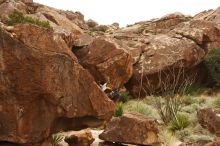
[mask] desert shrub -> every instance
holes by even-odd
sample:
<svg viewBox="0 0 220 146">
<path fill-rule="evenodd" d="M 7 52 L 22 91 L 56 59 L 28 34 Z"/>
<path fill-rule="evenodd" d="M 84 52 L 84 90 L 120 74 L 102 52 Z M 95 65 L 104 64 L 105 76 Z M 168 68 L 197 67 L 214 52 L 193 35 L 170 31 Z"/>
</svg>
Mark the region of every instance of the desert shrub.
<svg viewBox="0 0 220 146">
<path fill-rule="evenodd" d="M 186 69 L 182 67 L 179 68 L 173 67 L 170 68 L 164 71 L 163 70 L 159 71 L 157 76 L 158 80 L 158 86 L 160 87 L 155 94 L 155 90 L 154 86 L 152 86 L 150 81 L 146 78 L 146 82 L 148 89 L 144 89 L 147 91 L 151 94 L 155 95 L 156 93 L 157 97 L 155 103 L 155 108 L 157 109 L 160 116 L 164 123 L 167 124 L 175 117 L 177 116 L 177 114 L 181 109 L 183 105 L 181 97 L 187 94 L 187 92 L 192 93 L 190 92 L 194 91 L 193 84 L 195 81 L 196 74 L 189 74 Z M 184 65 L 184 62 L 180 62 L 180 64 L 183 63 Z"/>
<path fill-rule="evenodd" d="M 9 16 L 8 24 L 10 25 L 14 25 L 20 23 L 24 23 L 24 17 L 22 13 L 16 10 L 14 10 Z"/>
<path fill-rule="evenodd" d="M 216 49 L 212 49 L 207 55 L 204 60 L 204 62 L 208 70 L 209 75 L 210 75 L 212 80 L 213 80 L 215 85 L 218 86 L 220 86 L 220 48 L 214 48 Z"/>
<path fill-rule="evenodd" d="M 220 97 L 218 97 L 214 100 L 213 105 L 214 107 L 219 108 L 220 108 Z"/>
<path fill-rule="evenodd" d="M 122 116 L 124 111 L 123 110 L 123 102 L 122 104 L 121 102 L 116 105 L 115 113 L 115 117 L 119 117 Z"/>
<path fill-rule="evenodd" d="M 163 142 L 164 146 L 176 146 L 176 142 L 179 140 L 177 138 L 171 131 L 164 127 L 160 127 L 163 128 L 159 130 L 159 134 L 158 135 L 161 141 Z"/>
<path fill-rule="evenodd" d="M 100 25 L 99 27 L 99 31 L 106 32 L 108 29 L 109 28 L 105 25 Z"/>
<path fill-rule="evenodd" d="M 189 127 L 190 122 L 187 116 L 186 116 L 182 114 L 177 114 L 177 116 L 172 119 L 169 124 L 169 128 L 173 131 L 175 131 L 183 129 L 187 127 L 188 125 Z"/>
<path fill-rule="evenodd" d="M 137 104 L 136 108 L 136 112 L 137 112 L 144 115 L 148 116 L 151 115 L 151 112 L 149 108 L 143 104 Z"/>
<path fill-rule="evenodd" d="M 128 101 L 129 99 L 129 93 L 127 92 L 124 92 L 120 93 L 120 98 L 121 96 L 120 101 L 124 103 Z"/>
<path fill-rule="evenodd" d="M 136 112 L 142 114 L 146 116 L 151 116 L 152 114 L 152 113 L 151 109 L 147 107 L 148 106 L 141 101 L 131 101 L 127 102 L 124 106 L 124 111 L 129 112 Z"/>
<path fill-rule="evenodd" d="M 201 107 L 202 106 L 197 103 L 194 103 L 187 106 L 184 106 L 181 111 L 188 113 L 193 113 L 198 111 Z"/>
<path fill-rule="evenodd" d="M 53 134 L 52 137 L 52 146 L 58 146 L 60 142 L 62 142 L 64 138 L 62 135 L 57 134 Z"/>
<path fill-rule="evenodd" d="M 8 24 L 11 25 L 15 25 L 21 23 L 29 23 L 42 27 L 46 28 L 51 30 L 52 28 L 49 23 L 48 21 L 42 21 L 38 19 L 33 18 L 28 16 L 22 16 L 24 15 L 20 12 L 16 10 L 14 10 L 9 16 Z"/>
<path fill-rule="evenodd" d="M 194 103 L 195 102 L 197 101 L 191 96 L 183 96 L 182 103 L 185 105 L 190 105 Z"/>
<path fill-rule="evenodd" d="M 186 87 L 185 92 L 184 94 L 187 95 L 191 95 L 195 93 L 200 91 L 201 87 L 201 86 L 195 83 L 192 84 Z"/>
<path fill-rule="evenodd" d="M 181 110 L 182 106 L 181 96 L 180 98 L 180 96 L 176 96 L 174 97 L 156 97 L 155 100 L 154 106 L 157 110 L 159 114 L 162 121 L 166 124 L 168 124 L 173 118 L 177 116 L 177 113 Z"/>
</svg>

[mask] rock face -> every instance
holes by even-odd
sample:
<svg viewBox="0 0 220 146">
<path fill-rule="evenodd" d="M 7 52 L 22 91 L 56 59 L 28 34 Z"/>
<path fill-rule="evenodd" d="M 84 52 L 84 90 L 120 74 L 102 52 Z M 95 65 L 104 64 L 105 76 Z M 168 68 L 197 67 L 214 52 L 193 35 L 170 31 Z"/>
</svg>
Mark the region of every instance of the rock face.
<svg viewBox="0 0 220 146">
<path fill-rule="evenodd" d="M 107 119 L 114 113 L 114 105 L 102 91 L 100 91 L 92 76 L 84 69 L 82 68 L 77 59 L 60 36 L 39 27 L 28 24 L 24 24 L 15 26 L 13 33 L 9 33 L 1 29 L 0 38 L 0 118 L 0 141 L 5 141 L 23 144 L 30 144 L 40 142 L 49 136 L 53 132 L 63 130 L 78 129 L 89 126 L 95 126 L 95 124 L 101 124 L 103 119 Z"/>
<path fill-rule="evenodd" d="M 205 108 L 207 109 L 203 109 L 199 111 L 198 111 L 197 115 L 199 122 L 203 127 L 208 129 L 211 132 L 215 134 L 219 137 L 220 135 L 220 109 L 218 108 L 213 109 L 211 108 Z"/>
<path fill-rule="evenodd" d="M 114 118 L 108 123 L 106 128 L 102 134 L 101 132 L 100 139 L 111 142 L 115 142 L 131 144 L 144 145 L 160 145 L 160 143 L 157 135 L 159 131 L 156 123 L 154 120 L 146 118 L 141 115 L 133 113 L 129 113 L 125 114 L 121 117 Z"/>
<path fill-rule="evenodd" d="M 6 22 L 9 14 L 11 14 L 14 10 L 18 10 L 25 14 L 27 13 L 27 7 L 22 1 L 14 0 L 10 0 L 6 1 L 0 2 L 0 12 L 1 20 L 2 18 L 4 22 Z"/>
<path fill-rule="evenodd" d="M 104 81 L 108 83 L 113 89 L 116 89 L 124 85 L 130 78 L 132 74 L 132 70 L 133 68 L 131 55 L 121 46 L 112 40 L 101 38 L 95 38 L 89 45 L 82 48 L 73 48 L 73 51 L 76 55 L 83 67 L 89 70 L 90 73 L 95 77 L 96 81 Z"/>
<path fill-rule="evenodd" d="M 15 9 L 21 12 L 26 16 L 27 16 L 49 22 L 55 33 L 60 34 L 66 42 L 70 47 L 74 44 L 74 40 L 76 40 L 80 34 L 81 35 L 83 32 L 82 28 L 83 29 L 87 29 L 88 28 L 84 20 L 84 16 L 81 13 L 77 12 L 76 13 L 69 11 L 65 11 L 59 10 L 39 4 L 35 3 L 34 3 L 30 0 L 22 0 L 24 1 L 16 0 L 8 0 L 10 1 L 6 1 L 1 4 L 0 5 L 0 16 L 5 19 L 3 19 L 6 24 L 8 16 L 8 15 L 12 13 Z"/>
<path fill-rule="evenodd" d="M 193 20 L 188 22 L 184 22 L 178 25 L 172 30 L 166 34 L 159 34 L 147 37 L 147 41 L 142 40 L 145 44 L 140 45 L 139 49 L 140 51 L 133 49 L 135 56 L 134 55 L 135 61 L 133 75 L 129 82 L 126 85 L 127 88 L 134 97 L 144 96 L 158 91 L 163 90 L 162 84 L 167 81 L 172 83 L 178 75 L 179 71 L 185 75 L 188 71 L 190 75 L 194 74 L 195 78 L 201 71 L 195 69 L 202 61 L 204 57 L 209 50 L 220 46 L 220 32 L 216 25 L 211 22 L 202 21 L 197 20 Z M 201 79 L 206 75 L 200 75 L 200 81 Z M 135 45 L 130 47 L 136 47 Z M 176 84 L 182 84 L 180 82 Z"/>
<path fill-rule="evenodd" d="M 212 10 L 204 11 L 196 15 L 195 15 L 193 19 L 199 20 L 197 19 L 201 20 L 205 20 L 215 22 L 218 26 L 220 29 L 220 7 L 215 10 Z"/>
<path fill-rule="evenodd" d="M 203 146 L 219 146 L 220 144 L 220 140 L 216 140 L 214 141 L 206 144 Z"/>
<path fill-rule="evenodd" d="M 65 140 L 69 145 L 70 146 L 90 146 L 93 142 L 95 140 L 92 136 L 92 134 L 90 130 L 89 129 L 85 129 L 85 130 L 78 131 L 74 131 L 70 133 L 70 136 L 66 137 Z"/>
</svg>

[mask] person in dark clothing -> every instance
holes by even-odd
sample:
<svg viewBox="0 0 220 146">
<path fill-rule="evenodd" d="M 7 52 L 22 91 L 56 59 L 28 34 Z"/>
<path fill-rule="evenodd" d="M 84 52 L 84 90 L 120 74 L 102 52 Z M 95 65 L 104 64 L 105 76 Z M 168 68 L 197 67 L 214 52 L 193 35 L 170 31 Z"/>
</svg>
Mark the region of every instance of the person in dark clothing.
<svg viewBox="0 0 220 146">
<path fill-rule="evenodd" d="M 120 100 L 120 96 L 121 98 L 120 92 L 117 90 L 113 91 L 110 93 L 110 98 L 115 102 L 119 102 Z"/>
</svg>

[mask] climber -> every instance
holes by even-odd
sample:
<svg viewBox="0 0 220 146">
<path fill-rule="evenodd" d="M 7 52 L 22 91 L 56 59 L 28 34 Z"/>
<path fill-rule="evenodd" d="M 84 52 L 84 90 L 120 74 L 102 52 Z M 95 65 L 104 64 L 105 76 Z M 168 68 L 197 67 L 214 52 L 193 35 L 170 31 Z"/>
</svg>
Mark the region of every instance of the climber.
<svg viewBox="0 0 220 146">
<path fill-rule="evenodd" d="M 102 91 L 108 94 L 109 93 L 112 91 L 110 87 L 106 85 L 108 84 L 104 82 L 99 82 L 99 85 Z"/>
<path fill-rule="evenodd" d="M 120 100 L 120 96 L 121 98 L 120 91 L 119 93 L 118 89 L 113 91 L 108 85 L 107 87 L 107 83 L 103 82 L 99 82 L 99 87 L 100 85 L 101 90 L 107 94 L 109 98 L 115 102 L 119 102 Z"/>
</svg>

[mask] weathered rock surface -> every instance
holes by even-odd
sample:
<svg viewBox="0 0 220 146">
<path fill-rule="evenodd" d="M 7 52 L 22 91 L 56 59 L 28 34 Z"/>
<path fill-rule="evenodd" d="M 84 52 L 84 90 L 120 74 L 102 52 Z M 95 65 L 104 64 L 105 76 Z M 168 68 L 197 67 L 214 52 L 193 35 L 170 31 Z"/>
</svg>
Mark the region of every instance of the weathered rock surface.
<svg viewBox="0 0 220 146">
<path fill-rule="evenodd" d="M 66 42 L 70 47 L 74 44 L 74 40 L 78 38 L 78 36 L 82 34 L 83 32 L 82 28 L 83 29 L 87 29 L 87 26 L 84 20 L 84 16 L 80 13 L 76 12 L 76 13 L 69 11 L 63 11 L 59 10 L 36 3 L 34 3 L 29 0 L 20 1 L 18 0 L 11 0 L 1 3 L 0 5 L 0 16 L 4 18 L 5 20 L 8 16 L 8 15 L 12 13 L 14 9 L 15 9 L 30 17 L 42 20 L 47 21 L 49 22 L 51 27 L 53 28 L 54 32 L 60 34 Z M 3 21 L 6 22 L 8 21 Z"/>
<path fill-rule="evenodd" d="M 218 26 L 220 29 L 220 7 L 214 10 L 212 10 L 204 11 L 196 15 L 195 15 L 193 19 L 199 20 L 197 19 L 201 20 L 205 20 L 215 22 Z"/>
<path fill-rule="evenodd" d="M 159 146 L 160 144 L 158 137 L 158 128 L 156 123 L 154 120 L 146 118 L 141 115 L 133 113 L 127 113 L 120 117 L 113 118 L 107 125 L 107 126 L 103 133 L 100 134 L 99 138 L 106 141 L 124 143 L 142 145 L 155 145 L 157 144 Z"/>
<path fill-rule="evenodd" d="M 199 111 L 198 111 L 197 115 L 199 122 L 203 127 L 208 129 L 211 132 L 215 134 L 219 137 L 220 135 L 220 109 L 218 108 L 205 108 L 207 109 L 203 109 Z"/>
<path fill-rule="evenodd" d="M 84 69 L 82 68 L 77 59 L 60 36 L 46 30 L 30 24 L 16 25 L 12 34 L 2 30 L 0 34 L 0 118 L 0 141 L 5 141 L 23 144 L 30 144 L 40 142 L 49 136 L 53 132 L 63 130 L 80 129 L 83 127 L 100 125 L 104 119 L 108 119 L 114 112 L 114 105 L 102 91 L 100 91 L 92 76 Z"/>
<path fill-rule="evenodd" d="M 184 14 L 178 13 L 174 13 L 165 16 L 159 19 L 154 19 L 149 21 L 145 21 L 139 22 L 124 28 L 117 30 L 119 31 L 113 31 L 115 32 L 111 35 L 115 38 L 122 40 L 129 40 L 128 44 L 131 41 L 137 42 L 138 41 L 142 41 L 143 43 L 144 38 L 149 36 L 163 33 L 164 34 L 168 32 L 174 28 L 177 25 L 190 19 L 191 18 L 183 15 Z"/>
<path fill-rule="evenodd" d="M 132 69 L 133 69 L 131 56 L 128 51 L 127 51 L 121 46 L 117 43 L 112 40 L 103 38 L 95 38 L 89 45 L 82 48 L 73 48 L 73 51 L 76 55 L 83 67 L 89 70 L 90 73 L 95 77 L 96 81 L 104 81 L 106 82 L 114 89 L 118 88 L 122 86 L 129 80 L 132 74 Z"/>
<path fill-rule="evenodd" d="M 136 60 L 134 67 L 133 75 L 130 81 L 126 85 L 127 89 L 132 93 L 134 97 L 138 97 L 140 91 L 140 95 L 143 96 L 159 90 L 160 91 L 162 87 L 162 83 L 167 82 L 172 82 L 174 81 L 173 77 L 178 77 L 177 73 L 181 72 L 190 72 L 190 74 L 194 74 L 195 76 L 201 72 L 197 69 L 195 69 L 202 61 L 204 57 L 210 49 L 215 48 L 220 46 L 220 32 L 216 25 L 211 22 L 204 21 L 200 20 L 193 20 L 188 22 L 184 22 L 178 25 L 172 30 L 166 34 L 159 34 L 152 36 L 147 37 L 147 43 L 140 45 L 139 51 L 134 49 L 136 53 L 134 57 Z M 200 80 L 205 76 L 200 75 Z M 140 52 L 139 57 L 137 56 Z M 137 43 L 140 44 L 140 41 Z"/>
<path fill-rule="evenodd" d="M 92 135 L 91 131 L 88 129 L 84 129 L 86 130 L 74 131 L 70 132 L 69 136 L 65 138 L 65 143 L 66 141 L 69 145 L 70 146 L 90 146 L 93 142 L 95 140 Z"/>
<path fill-rule="evenodd" d="M 0 12 L 1 20 L 2 18 L 4 22 L 6 22 L 9 14 L 11 14 L 14 10 L 18 10 L 25 14 L 27 13 L 27 6 L 22 1 L 16 0 L 6 0 L 8 1 L 4 1 L 0 3 Z"/>
<path fill-rule="evenodd" d="M 206 144 L 203 146 L 219 146 L 220 144 L 220 140 L 216 140 L 214 141 Z"/>
</svg>

